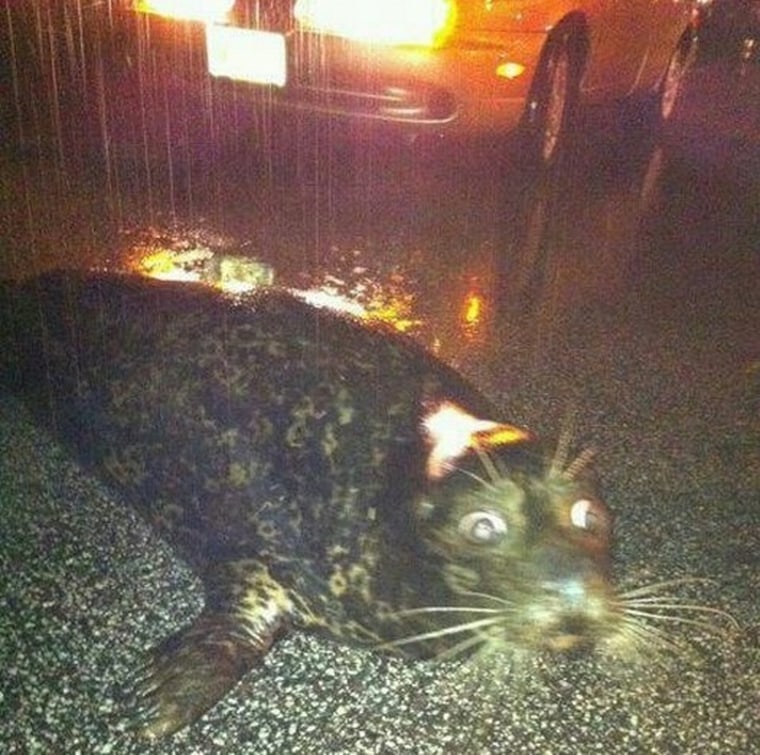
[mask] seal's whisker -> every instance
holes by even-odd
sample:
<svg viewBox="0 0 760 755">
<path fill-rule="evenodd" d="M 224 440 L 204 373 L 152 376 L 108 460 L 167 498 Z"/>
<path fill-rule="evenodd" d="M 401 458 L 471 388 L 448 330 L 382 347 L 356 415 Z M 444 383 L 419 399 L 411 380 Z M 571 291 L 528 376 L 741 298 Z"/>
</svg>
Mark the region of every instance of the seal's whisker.
<svg viewBox="0 0 760 755">
<path fill-rule="evenodd" d="M 475 451 L 489 478 L 491 483 L 491 484 L 486 487 L 492 487 L 499 482 L 502 477 L 493 461 L 485 450 L 481 448 L 478 444 L 475 444 Z"/>
<path fill-rule="evenodd" d="M 681 655 L 687 653 L 687 649 L 680 643 L 662 628 L 650 625 L 632 617 L 625 620 L 622 630 L 623 635 L 632 641 L 641 648 L 649 649 L 653 644 L 662 648 L 667 648 Z"/>
<path fill-rule="evenodd" d="M 699 627 L 717 633 L 721 633 L 721 628 L 709 622 L 675 615 L 671 615 L 654 612 L 648 612 L 632 609 L 625 609 L 625 613 L 629 616 L 636 616 L 651 620 L 668 622 L 682 624 Z"/>
<path fill-rule="evenodd" d="M 620 602 L 625 605 L 637 605 L 656 606 L 660 605 L 679 608 L 688 606 L 692 604 L 685 602 L 690 600 L 690 597 L 667 594 L 661 595 L 652 595 L 640 597 L 627 598 Z M 698 606 L 700 604 L 693 604 Z"/>
<path fill-rule="evenodd" d="M 549 464 L 547 471 L 548 476 L 553 477 L 558 476 L 562 474 L 562 470 L 568 457 L 570 445 L 574 433 L 576 414 L 575 410 L 571 409 L 567 413 L 564 418 L 554 454 Z"/>
<path fill-rule="evenodd" d="M 651 621 L 663 621 L 697 626 L 715 633 L 722 633 L 726 629 L 707 620 L 712 617 L 726 622 L 735 629 L 739 629 L 740 625 L 736 618 L 726 611 L 715 607 L 694 603 L 691 597 L 670 594 L 667 590 L 687 584 L 715 584 L 713 579 L 695 577 L 686 577 L 647 585 L 622 592 L 617 597 L 616 604 L 628 616 L 638 616 Z M 700 615 L 704 618 L 695 618 Z"/>
<path fill-rule="evenodd" d="M 574 480 L 582 470 L 590 464 L 596 454 L 596 450 L 590 447 L 588 447 L 581 452 L 565 469 L 562 473 L 562 476 L 570 480 Z"/>
<path fill-rule="evenodd" d="M 427 606 L 417 608 L 400 610 L 392 615 L 399 617 L 404 616 L 417 615 L 427 613 L 441 613 L 448 612 L 459 613 L 463 612 L 470 613 L 480 613 L 499 614 L 503 613 L 502 609 L 494 608 L 487 608 L 463 606 Z"/>
<path fill-rule="evenodd" d="M 459 594 L 470 597 L 477 597 L 492 601 L 507 608 L 514 608 L 514 603 L 502 597 L 491 595 L 491 594 L 468 590 L 461 590 Z"/>
<path fill-rule="evenodd" d="M 479 619 L 474 621 L 442 628 L 396 640 L 385 643 L 379 647 L 384 648 L 396 647 L 424 641 L 458 633 L 474 630 L 480 627 L 488 626 L 499 623 L 499 617 L 492 617 L 484 619 Z"/>
<path fill-rule="evenodd" d="M 463 655 L 473 647 L 483 644 L 487 640 L 477 632 L 474 636 L 461 641 L 441 652 L 434 657 L 439 661 L 451 660 Z"/>
<path fill-rule="evenodd" d="M 655 593 L 664 589 L 679 586 L 686 584 L 714 584 L 716 581 L 708 578 L 694 577 L 684 577 L 650 584 L 620 592 L 618 597 L 622 599 L 648 595 Z"/>
<path fill-rule="evenodd" d="M 490 490 L 496 491 L 498 489 L 494 483 L 497 481 L 491 482 L 481 476 L 476 474 L 469 470 L 464 469 L 460 467 L 456 466 L 456 471 L 469 477 L 477 482 L 486 488 Z"/>
<path fill-rule="evenodd" d="M 637 644 L 647 644 L 653 641 L 657 643 L 666 644 L 671 641 L 664 630 L 657 627 L 650 626 L 634 618 L 626 618 L 623 622 L 621 632 L 626 638 L 631 639 Z"/>
<path fill-rule="evenodd" d="M 682 648 L 682 644 L 679 641 L 667 628 L 650 623 L 638 616 L 626 615 L 624 619 L 625 630 L 631 634 L 635 633 L 640 638 L 642 642 L 650 643 L 653 641 L 658 643 L 662 646 L 677 648 Z"/>
<path fill-rule="evenodd" d="M 656 617 L 665 616 L 657 611 L 665 609 L 677 611 L 709 614 L 723 618 L 738 629 L 740 625 L 736 618 L 726 611 L 715 607 L 679 602 L 680 598 L 664 598 L 649 598 L 631 601 L 626 601 L 622 604 L 623 610 L 630 613 L 632 609 L 655 609 L 651 611 L 643 611 L 643 615 Z"/>
</svg>

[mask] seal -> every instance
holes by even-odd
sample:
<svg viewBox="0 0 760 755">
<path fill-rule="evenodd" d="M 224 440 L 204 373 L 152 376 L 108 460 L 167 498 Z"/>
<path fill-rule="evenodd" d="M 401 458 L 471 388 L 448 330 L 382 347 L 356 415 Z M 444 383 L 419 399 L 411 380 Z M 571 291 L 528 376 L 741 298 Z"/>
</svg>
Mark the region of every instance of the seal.
<svg viewBox="0 0 760 755">
<path fill-rule="evenodd" d="M 0 288 L 2 382 L 22 395 L 39 420 L 113 489 L 117 499 L 136 506 L 202 577 L 206 593 L 205 608 L 194 622 L 156 647 L 136 688 L 135 726 L 147 739 L 165 736 L 195 721 L 255 665 L 284 631 L 303 629 L 416 657 L 462 656 L 494 648 L 563 651 L 596 645 L 615 632 L 622 618 L 610 579 L 611 517 L 584 455 L 571 464 L 550 462 L 534 435 L 501 419 L 495 407 L 463 377 L 405 337 L 307 304 L 291 293 L 271 289 L 236 297 L 196 284 L 161 282 L 133 275 L 84 272 L 57 272 Z"/>
</svg>

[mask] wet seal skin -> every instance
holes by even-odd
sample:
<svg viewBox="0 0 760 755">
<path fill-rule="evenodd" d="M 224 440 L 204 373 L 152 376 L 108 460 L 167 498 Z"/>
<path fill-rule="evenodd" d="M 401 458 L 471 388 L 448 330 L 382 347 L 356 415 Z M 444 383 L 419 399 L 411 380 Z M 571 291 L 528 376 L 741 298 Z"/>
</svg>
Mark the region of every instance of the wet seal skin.
<svg viewBox="0 0 760 755">
<path fill-rule="evenodd" d="M 136 506 L 202 577 L 206 593 L 205 608 L 193 623 L 155 647 L 136 685 L 132 722 L 141 736 L 151 739 L 170 734 L 198 719 L 259 661 L 281 634 L 294 629 L 317 631 L 337 639 L 414 657 L 457 657 L 497 649 L 535 652 L 598 648 L 611 651 L 652 641 L 661 630 L 647 628 L 637 616 L 673 608 L 672 599 L 658 597 L 658 585 L 617 595 L 610 580 L 611 515 L 598 493 L 587 453 L 566 464 L 564 453 L 547 455 L 530 432 L 510 425 L 464 378 L 404 337 L 310 306 L 287 292 L 272 290 L 234 297 L 207 288 L 116 274 L 63 272 L 0 288 L 0 374 L 5 385 L 19 392 L 46 427 L 110 485 L 119 499 Z"/>
</svg>

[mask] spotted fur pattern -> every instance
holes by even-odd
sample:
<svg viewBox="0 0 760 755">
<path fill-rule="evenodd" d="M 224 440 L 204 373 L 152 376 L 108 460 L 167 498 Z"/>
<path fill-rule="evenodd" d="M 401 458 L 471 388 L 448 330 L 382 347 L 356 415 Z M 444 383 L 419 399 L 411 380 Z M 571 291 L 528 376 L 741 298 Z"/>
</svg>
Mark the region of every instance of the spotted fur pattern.
<svg viewBox="0 0 760 755">
<path fill-rule="evenodd" d="M 529 443 L 511 445 L 492 405 L 455 372 L 404 338 L 312 307 L 286 293 L 271 290 L 234 298 L 200 286 L 158 282 L 126 275 L 53 273 L 3 293 L 2 377 L 24 395 L 40 419 L 164 535 L 200 574 L 207 588 L 206 608 L 193 624 L 155 649 L 136 692 L 136 722 L 145 737 L 161 737 L 197 719 L 292 626 L 320 631 L 336 637 L 420 656 L 471 651 L 486 643 L 558 647 L 596 639 L 616 621 L 608 581 L 609 516 L 588 476 L 561 474 Z M 425 417 L 443 402 L 477 418 L 478 429 L 498 428 L 480 448 L 476 435 L 459 446 L 462 458 L 435 460 L 435 478 L 427 476 L 434 440 L 424 434 Z"/>
</svg>

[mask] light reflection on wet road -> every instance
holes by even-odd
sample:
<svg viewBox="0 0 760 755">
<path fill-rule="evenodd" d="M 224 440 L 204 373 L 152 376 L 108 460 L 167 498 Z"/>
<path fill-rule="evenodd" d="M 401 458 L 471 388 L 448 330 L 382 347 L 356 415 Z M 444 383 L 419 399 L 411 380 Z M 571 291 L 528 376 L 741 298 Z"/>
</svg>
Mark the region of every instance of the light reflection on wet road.
<svg viewBox="0 0 760 755">
<path fill-rule="evenodd" d="M 61 265 L 127 267 L 159 251 L 254 257 L 272 266 L 277 282 L 300 288 L 321 287 L 408 322 L 411 333 L 465 370 L 518 421 L 552 434 L 573 410 L 579 440 L 602 448 L 601 469 L 619 522 L 618 569 L 631 582 L 699 575 L 718 580 L 693 598 L 732 611 L 747 630 L 734 644 L 708 646 L 706 667 L 670 676 L 658 670 L 622 670 L 613 679 L 594 666 L 541 668 L 543 676 L 490 695 L 461 694 L 441 670 L 389 668 L 376 658 L 298 642 L 286 647 L 264 679 L 246 679 L 239 697 L 167 752 L 226 751 L 236 741 L 243 752 L 429 753 L 574 752 L 748 752 L 755 735 L 757 647 L 758 458 L 757 454 L 760 192 L 749 171 L 724 170 L 694 134 L 702 113 L 697 90 L 663 148 L 606 127 L 601 138 L 579 140 L 559 175 L 537 179 L 523 175 L 499 145 L 406 145 L 380 139 L 351 138 L 340 128 L 271 126 L 261 117 L 253 134 L 231 133 L 221 147 L 164 141 L 161 89 L 143 98 L 98 97 L 97 77 L 87 84 L 90 108 L 55 99 L 46 76 L 21 98 L 23 151 L 6 149 L 0 160 L 0 278 Z M 79 635 L 93 614 L 73 599 L 53 625 L 20 588 L 1 600 L 19 613 L 6 615 L 6 653 L 18 659 L 8 695 L 15 719 L 0 719 L 10 741 L 38 752 L 72 743 L 88 752 L 115 746 L 101 719 L 112 678 L 109 637 Z M 58 492 L 57 473 L 44 465 L 60 456 L 34 434 L 14 404 L 3 407 L 3 497 L 24 502 L 35 485 Z M 64 515 L 60 538 L 76 541 L 96 517 L 106 532 L 124 525 L 105 501 L 103 511 L 88 505 Z M 143 548 L 152 564 L 169 559 L 154 541 L 145 542 L 130 523 L 91 547 L 123 555 Z M 73 661 L 48 652 L 29 632 L 60 636 L 90 664 L 84 682 Z M 21 502 L 10 519 L 19 542 L 33 542 L 46 523 Z M 46 596 L 46 550 L 32 545 L 24 576 Z M 123 674 L 153 633 L 136 621 L 131 632 L 139 635 L 116 664 Z M 157 566 L 150 588 L 151 601 L 169 603 Z M 65 683 L 37 689 L 48 664 Z M 128 121 L 129 112 L 159 119 L 156 129 Z M 118 604 L 108 625 L 116 626 L 135 609 Z M 197 596 L 182 575 L 176 586 L 190 605 Z M 114 595 L 131 587 L 132 573 L 113 586 Z M 103 494 L 84 479 L 89 502 Z M 431 693 L 419 701 L 421 684 Z M 4 119 L 18 133 L 14 116 Z"/>
</svg>

